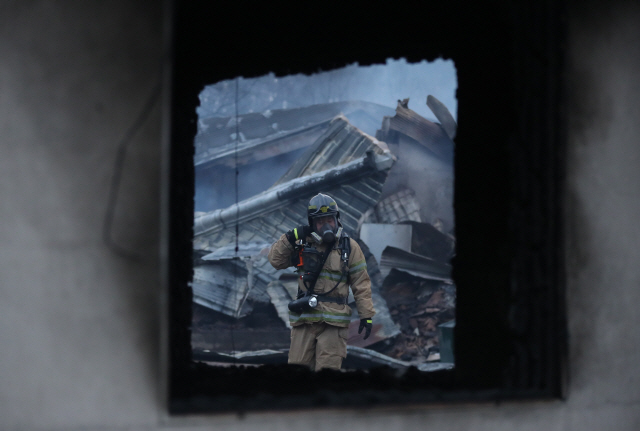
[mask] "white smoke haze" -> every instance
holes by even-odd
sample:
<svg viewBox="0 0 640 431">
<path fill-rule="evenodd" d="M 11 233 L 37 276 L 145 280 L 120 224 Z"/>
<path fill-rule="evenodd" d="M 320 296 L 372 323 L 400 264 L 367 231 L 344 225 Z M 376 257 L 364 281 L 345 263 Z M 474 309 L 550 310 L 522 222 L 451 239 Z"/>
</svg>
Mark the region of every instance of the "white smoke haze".
<svg viewBox="0 0 640 431">
<path fill-rule="evenodd" d="M 416 63 L 409 63 L 404 59 L 387 59 L 386 64 L 367 66 L 360 66 L 356 63 L 340 69 L 308 75 L 298 74 L 278 78 L 273 73 L 257 78 L 238 78 L 238 111 L 239 115 L 255 112 L 262 112 L 272 109 L 289 109 L 317 104 L 357 100 L 375 103 L 395 109 L 398 100 L 410 98 L 409 107 L 416 112 L 426 118 L 436 122 L 434 115 L 426 105 L 427 95 L 432 95 L 441 101 L 457 120 L 457 101 L 455 95 L 457 87 L 457 77 L 453 61 L 439 59 L 432 62 L 423 61 Z M 205 87 L 200 95 L 200 106 L 196 108 L 199 118 L 226 117 L 235 115 L 236 79 L 222 81 Z"/>
<path fill-rule="evenodd" d="M 388 115 L 392 115 L 399 100 L 409 98 L 409 108 L 431 121 L 438 122 L 426 103 L 427 95 L 433 95 L 447 107 L 453 117 L 457 119 L 457 76 L 453 61 L 439 59 L 433 62 L 408 63 L 405 59 L 387 59 L 386 64 L 360 66 L 356 63 L 340 69 L 308 75 L 298 74 L 278 78 L 272 73 L 261 77 L 247 79 L 240 77 L 206 86 L 200 94 L 200 105 L 197 109 L 199 133 L 204 133 L 207 127 L 202 120 L 215 117 L 231 117 L 226 127 L 235 126 L 236 104 L 236 87 L 237 91 L 238 114 L 261 113 L 268 118 L 271 110 L 300 108 L 312 105 L 338 102 L 359 101 L 374 103 L 389 108 Z M 236 199 L 242 201 L 267 189 L 281 177 L 305 149 L 301 149 L 290 153 L 280 154 L 266 161 L 238 166 L 238 196 L 235 192 L 236 179 L 235 168 L 196 169 L 195 198 L 195 211 L 206 212 L 232 205 Z M 356 114 L 347 116 L 352 123 L 373 136 L 376 130 L 382 126 L 382 113 L 378 124 L 372 131 L 360 125 Z M 242 124 L 240 124 L 240 139 L 242 142 Z M 445 180 L 452 182 L 452 177 Z"/>
</svg>

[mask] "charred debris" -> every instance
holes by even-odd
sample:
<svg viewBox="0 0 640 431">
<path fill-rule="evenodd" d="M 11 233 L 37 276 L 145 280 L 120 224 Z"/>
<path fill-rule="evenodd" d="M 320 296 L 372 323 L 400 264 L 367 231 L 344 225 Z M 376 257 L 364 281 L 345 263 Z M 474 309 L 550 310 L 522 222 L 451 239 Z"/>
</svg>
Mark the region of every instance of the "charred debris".
<svg viewBox="0 0 640 431">
<path fill-rule="evenodd" d="M 372 334 L 366 341 L 357 332 L 359 320 L 352 295 L 348 298 L 354 312 L 349 330 L 348 355 L 342 367 L 364 369 L 382 365 L 403 369 L 413 365 L 424 371 L 453 367 L 450 353 L 440 358 L 441 350 L 451 351 L 450 336 L 443 340 L 442 324 L 449 328 L 455 324 L 455 286 L 451 278 L 450 260 L 455 252 L 453 209 L 453 154 L 456 123 L 447 108 L 431 95 L 426 102 L 440 123 L 429 121 L 408 108 L 408 99 L 399 101 L 396 110 L 365 102 L 340 102 L 226 118 L 203 119 L 196 140 L 196 209 L 194 227 L 194 252 L 192 346 L 194 359 L 220 365 L 286 363 L 289 341 L 288 302 L 295 297 L 298 282 L 292 269 L 274 270 L 266 259 L 270 246 L 287 228 L 306 223 L 306 203 L 316 192 L 328 193 L 338 201 L 345 230 L 360 244 L 366 256 L 376 314 Z M 237 163 L 238 173 L 246 172 L 245 197 L 236 203 L 233 184 Z"/>
</svg>

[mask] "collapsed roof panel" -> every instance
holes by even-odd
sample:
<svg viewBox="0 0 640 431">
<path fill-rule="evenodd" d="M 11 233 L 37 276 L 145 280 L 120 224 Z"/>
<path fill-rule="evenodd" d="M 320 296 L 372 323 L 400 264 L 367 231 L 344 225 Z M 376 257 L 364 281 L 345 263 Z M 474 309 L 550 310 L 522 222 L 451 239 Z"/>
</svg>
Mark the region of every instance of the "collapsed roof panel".
<svg viewBox="0 0 640 431">
<path fill-rule="evenodd" d="M 420 205 L 414 192 L 410 189 L 404 188 L 382 200 L 375 206 L 375 213 L 378 223 L 397 223 L 405 221 L 421 221 L 420 214 Z"/>
<path fill-rule="evenodd" d="M 354 187 L 360 186 L 370 191 L 377 191 L 377 195 L 369 198 L 376 201 L 388 171 L 394 163 L 394 157 L 388 152 L 379 155 L 370 150 L 365 156 L 339 166 L 300 178 L 296 178 L 225 209 L 217 210 L 196 218 L 194 224 L 194 236 L 214 234 L 222 230 L 229 230 L 237 224 L 241 224 L 276 211 L 285 206 L 292 212 L 298 212 L 305 213 L 302 220 L 306 220 L 306 201 L 312 196 L 321 191 L 326 192 L 333 189 L 348 197 L 346 202 L 336 198 L 345 205 L 357 205 L 359 197 L 349 195 L 348 190 L 341 190 L 341 185 L 346 183 Z"/>
<path fill-rule="evenodd" d="M 346 117 L 340 115 L 331 120 L 328 128 L 291 167 L 285 175 L 277 182 L 275 186 L 299 177 L 309 175 L 347 163 L 357 158 L 363 157 L 367 151 L 373 150 L 376 154 L 382 154 L 388 150 L 386 144 L 368 135 L 349 123 Z"/>
<path fill-rule="evenodd" d="M 282 153 L 291 151 L 308 146 L 316 140 L 329 125 L 330 121 L 338 115 L 343 114 L 353 119 L 360 126 L 369 129 L 374 124 L 379 124 L 383 116 L 393 115 L 391 109 L 373 103 L 356 101 L 312 105 L 302 108 L 270 110 L 260 113 L 245 114 L 238 117 L 237 123 L 235 117 L 209 118 L 200 120 L 198 133 L 195 139 L 195 150 L 194 163 L 197 168 L 208 167 L 223 164 L 231 166 L 236 163 L 243 164 L 266 159 Z"/>
<path fill-rule="evenodd" d="M 306 147 L 317 139 L 328 126 L 330 120 L 325 120 L 320 123 L 302 127 L 292 130 L 279 131 L 265 138 L 248 140 L 244 133 L 240 131 L 238 142 L 234 141 L 236 132 L 230 133 L 229 138 L 231 142 L 220 147 L 207 146 L 203 145 L 203 150 L 194 157 L 196 169 L 209 168 L 222 165 L 232 167 L 236 165 L 243 165 L 271 158 L 276 155 L 293 151 Z M 273 123 L 273 127 L 277 129 L 277 123 Z"/>
<path fill-rule="evenodd" d="M 384 119 L 382 127 L 376 134 L 377 138 L 384 141 L 398 158 L 398 162 L 390 172 L 382 194 L 385 198 L 403 189 L 411 190 L 415 195 L 418 205 L 417 218 L 410 218 L 415 221 L 424 221 L 436 226 L 441 226 L 443 232 L 454 232 L 453 199 L 453 187 L 454 181 L 453 152 L 454 144 L 439 124 L 431 122 L 408 109 L 407 100 L 399 103 L 396 116 Z M 376 221 L 372 220 L 368 222 L 388 223 L 393 221 L 380 220 Z"/>
</svg>

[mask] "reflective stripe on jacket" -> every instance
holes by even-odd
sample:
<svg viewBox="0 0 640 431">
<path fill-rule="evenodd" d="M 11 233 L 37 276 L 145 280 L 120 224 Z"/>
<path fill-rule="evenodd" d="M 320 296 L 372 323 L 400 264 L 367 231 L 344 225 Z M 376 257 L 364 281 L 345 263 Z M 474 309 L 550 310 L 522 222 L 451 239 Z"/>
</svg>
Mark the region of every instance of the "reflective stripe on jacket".
<svg viewBox="0 0 640 431">
<path fill-rule="evenodd" d="M 363 253 L 356 241 L 350 238 L 351 252 L 348 260 L 349 272 L 342 277 L 339 285 L 328 296 L 345 299 L 348 295 L 350 286 L 356 302 L 359 318 L 369 318 L 375 315 L 371 294 L 371 283 L 366 268 L 366 261 Z M 290 312 L 289 317 L 292 327 L 307 323 L 324 322 L 337 326 L 348 327 L 352 310 L 348 305 L 328 302 L 319 302 L 317 307 L 301 314 Z M 342 262 L 340 258 L 339 241 L 336 240 L 314 287 L 314 294 L 322 295 L 334 288 L 342 276 Z M 273 267 L 277 269 L 284 269 L 292 266 L 291 257 L 294 250 L 284 234 L 271 247 L 268 258 Z M 326 249 L 325 243 L 314 246 L 323 254 Z M 307 290 L 300 278 L 298 284 L 302 292 Z M 313 240 L 309 236 L 308 243 Z"/>
</svg>

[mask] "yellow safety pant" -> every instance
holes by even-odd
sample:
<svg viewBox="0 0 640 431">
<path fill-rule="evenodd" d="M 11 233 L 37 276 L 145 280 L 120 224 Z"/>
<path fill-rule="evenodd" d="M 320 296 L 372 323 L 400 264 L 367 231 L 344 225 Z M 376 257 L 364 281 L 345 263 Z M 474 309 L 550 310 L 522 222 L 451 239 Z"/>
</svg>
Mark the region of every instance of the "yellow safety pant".
<svg viewBox="0 0 640 431">
<path fill-rule="evenodd" d="M 293 327 L 291 331 L 291 344 L 289 352 L 288 362 L 292 364 L 301 364 L 309 366 L 313 370 L 319 370 L 323 368 L 340 369 L 343 361 L 347 353 L 347 347 L 348 327 L 339 327 L 322 322 L 318 323 L 305 324 Z"/>
</svg>

